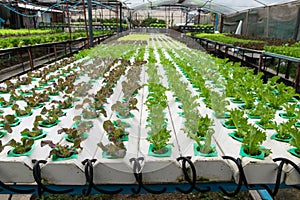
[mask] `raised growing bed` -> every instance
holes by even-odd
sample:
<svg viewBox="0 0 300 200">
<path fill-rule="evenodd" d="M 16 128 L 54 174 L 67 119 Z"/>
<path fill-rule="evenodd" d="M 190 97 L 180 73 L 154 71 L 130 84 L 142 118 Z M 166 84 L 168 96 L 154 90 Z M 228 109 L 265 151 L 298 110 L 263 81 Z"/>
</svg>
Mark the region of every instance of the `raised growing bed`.
<svg viewBox="0 0 300 200">
<path fill-rule="evenodd" d="M 3 174 L 0 180 L 7 183 L 33 183 L 39 180 L 36 175 L 39 170 L 44 183 L 56 185 L 84 185 L 88 180 L 87 167 L 93 167 L 93 184 L 124 184 L 128 185 L 137 183 L 162 184 L 179 184 L 186 181 L 193 186 L 192 182 L 232 182 L 232 177 L 239 185 L 241 180 L 251 184 L 268 184 L 273 185 L 277 182 L 292 185 L 299 184 L 300 177 L 295 168 L 287 164 L 282 172 L 278 169 L 284 166 L 275 160 L 281 156 L 299 166 L 298 150 L 289 151 L 294 147 L 299 148 L 298 123 L 299 112 L 297 96 L 293 89 L 277 82 L 276 78 L 270 79 L 265 85 L 252 71 L 188 48 L 184 45 L 168 37 L 161 35 L 144 35 L 141 40 L 148 40 L 147 45 L 141 45 L 138 41 L 134 44 L 122 41 L 116 42 L 112 45 L 101 45 L 90 51 L 89 56 L 79 60 L 66 59 L 1 84 L 1 89 L 3 119 L 0 121 L 7 132 L 1 139 L 2 149 L 0 156 L 1 169 Z M 32 150 L 30 155 L 11 155 L 12 147 L 19 148 L 25 152 Z M 287 138 L 280 132 L 280 125 L 289 131 L 291 142 L 283 141 Z M 30 133 L 44 135 L 34 140 L 26 139 Z M 281 140 L 275 140 L 275 130 L 266 128 L 274 128 L 282 136 Z M 21 114 L 27 111 L 22 118 L 13 116 L 18 109 Z M 259 112 L 262 119 L 251 119 L 248 114 L 257 116 Z M 223 125 L 231 125 L 233 129 L 229 129 Z M 30 110 L 22 109 L 29 104 Z M 240 135 L 244 141 L 237 141 Z M 37 165 L 31 162 L 38 159 Z M 17 103 L 19 107 L 9 105 Z M 193 174 L 188 177 L 188 170 Z M 277 176 L 278 170 L 281 177 Z"/>
</svg>

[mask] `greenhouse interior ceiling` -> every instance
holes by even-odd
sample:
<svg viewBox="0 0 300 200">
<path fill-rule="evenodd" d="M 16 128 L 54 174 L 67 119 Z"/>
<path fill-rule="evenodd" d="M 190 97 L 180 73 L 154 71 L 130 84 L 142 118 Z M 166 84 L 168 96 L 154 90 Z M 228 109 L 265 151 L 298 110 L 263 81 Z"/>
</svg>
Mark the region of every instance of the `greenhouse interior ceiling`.
<svg viewBox="0 0 300 200">
<path fill-rule="evenodd" d="M 125 7 L 131 10 L 135 10 L 144 9 L 154 8 L 164 6 L 186 7 L 205 10 L 219 13 L 227 15 L 242 12 L 247 10 L 261 7 L 265 7 L 283 4 L 289 3 L 293 3 L 294 5 L 298 3 L 300 6 L 300 2 L 296 0 L 250 0 L 246 1 L 242 0 L 119 0 L 120 3 Z M 57 3 L 59 4 L 63 3 L 68 2 L 72 4 L 77 4 L 79 5 L 81 1 L 67 0 L 69 1 L 63 0 L 51 0 L 47 1 L 43 0 L 38 0 L 34 1 L 28 0 L 27 1 L 23 0 L 22 3 L 31 3 L 50 4 Z M 91 2 L 94 4 L 103 5 L 103 6 L 108 5 L 114 6 L 114 3 L 119 1 L 112 0 L 96 0 Z M 1 0 L 0 2 L 5 3 L 11 3 L 14 1 L 5 0 Z M 87 0 L 84 2 L 88 2 Z"/>
<path fill-rule="evenodd" d="M 250 0 L 246 1 L 242 0 L 119 0 L 130 9 L 141 9 L 149 7 L 153 7 L 165 5 L 175 5 L 187 7 L 192 7 L 205 9 L 207 10 L 224 14 L 231 14 L 259 7 L 264 7 L 293 2 L 298 2 L 294 0 Z M 298 0 L 299 4 L 300 6 L 300 2 Z"/>
</svg>

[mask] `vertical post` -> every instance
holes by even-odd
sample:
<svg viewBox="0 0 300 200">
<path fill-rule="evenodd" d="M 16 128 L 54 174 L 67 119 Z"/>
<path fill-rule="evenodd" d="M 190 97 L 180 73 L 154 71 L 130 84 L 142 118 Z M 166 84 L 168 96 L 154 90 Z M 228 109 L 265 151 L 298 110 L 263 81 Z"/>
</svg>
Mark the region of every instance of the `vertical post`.
<svg viewBox="0 0 300 200">
<path fill-rule="evenodd" d="M 34 68 L 33 57 L 32 56 L 31 47 L 30 47 L 26 50 L 28 50 L 28 55 L 29 57 L 31 70 L 35 69 Z"/>
<path fill-rule="evenodd" d="M 166 6 L 165 8 L 164 15 L 164 19 L 167 24 L 167 19 L 166 10 Z"/>
<path fill-rule="evenodd" d="M 69 44 L 70 52 L 72 55 L 72 33 L 70 25 L 70 17 L 68 5 L 68 0 L 66 2 L 66 7 L 68 22 L 68 30 L 69 28 L 70 39 Z"/>
<path fill-rule="evenodd" d="M 291 61 L 287 61 L 286 71 L 285 76 L 286 79 L 289 79 L 291 66 Z"/>
<path fill-rule="evenodd" d="M 200 24 L 201 16 L 201 9 L 196 10 L 198 11 L 198 18 L 197 23 Z"/>
<path fill-rule="evenodd" d="M 186 22 L 185 24 L 187 27 L 189 15 L 188 14 L 188 10 L 186 10 Z"/>
<path fill-rule="evenodd" d="M 277 69 L 276 72 L 277 77 L 278 76 L 280 69 L 281 59 L 279 57 L 278 62 Z"/>
<path fill-rule="evenodd" d="M 116 32 L 118 33 L 119 32 L 118 28 L 119 30 L 118 25 L 118 16 L 119 18 L 118 14 L 119 16 L 118 11 L 118 6 L 119 4 L 116 0 Z"/>
<path fill-rule="evenodd" d="M 300 24 L 300 6 L 298 6 L 298 10 L 296 22 L 295 27 L 293 38 L 295 40 L 297 40 L 299 32 Z"/>
<path fill-rule="evenodd" d="M 218 32 L 222 33 L 223 31 L 223 29 L 224 17 L 221 13 L 220 16 L 220 31 Z"/>
<path fill-rule="evenodd" d="M 25 66 L 24 65 L 22 52 L 19 52 L 20 58 L 22 63 L 23 73 L 25 70 Z"/>
<path fill-rule="evenodd" d="M 224 58 L 227 58 L 228 56 L 228 46 L 225 46 L 225 53 Z"/>
<path fill-rule="evenodd" d="M 120 7 L 120 28 L 119 29 L 122 34 L 123 29 L 122 31 L 122 3 L 121 2 L 119 3 Z"/>
<path fill-rule="evenodd" d="M 294 89 L 295 87 L 296 91 L 297 93 L 298 84 L 299 86 L 300 72 L 300 64 L 299 62 L 296 70 L 296 75 Z"/>
<path fill-rule="evenodd" d="M 65 53 L 66 56 L 67 54 L 67 43 L 64 43 Z"/>
<path fill-rule="evenodd" d="M 215 13 L 215 31 L 217 31 L 219 27 L 219 14 L 217 13 Z"/>
<path fill-rule="evenodd" d="M 245 31 L 244 31 L 246 36 L 248 36 L 248 31 L 249 17 L 249 9 L 246 13 L 245 22 Z"/>
<path fill-rule="evenodd" d="M 265 8 L 267 9 L 267 17 L 266 30 L 266 37 L 269 37 L 269 28 L 270 14 L 270 7 Z"/>
<path fill-rule="evenodd" d="M 183 13 L 181 8 L 180 13 L 180 24 L 182 24 L 182 17 Z"/>
<path fill-rule="evenodd" d="M 47 55 L 48 61 L 49 63 L 50 61 L 50 56 L 51 50 L 50 52 L 50 47 L 47 47 L 47 51 L 48 57 Z"/>
<path fill-rule="evenodd" d="M 263 59 L 263 53 L 261 53 L 259 59 L 258 73 L 262 71 Z"/>
<path fill-rule="evenodd" d="M 86 36 L 87 40 L 88 48 L 90 48 L 90 44 L 88 31 L 87 20 L 86 15 L 86 11 L 85 0 L 82 0 L 83 7 L 84 13 L 85 28 L 86 32 Z"/>
<path fill-rule="evenodd" d="M 92 4 L 91 0 L 88 0 L 88 15 L 89 29 L 89 33 L 90 47 L 93 47 L 94 46 L 93 41 L 93 34 L 92 19 Z"/>
<path fill-rule="evenodd" d="M 57 45 L 53 44 L 53 48 L 55 57 L 55 61 L 57 61 L 57 55 L 56 46 Z"/>
</svg>

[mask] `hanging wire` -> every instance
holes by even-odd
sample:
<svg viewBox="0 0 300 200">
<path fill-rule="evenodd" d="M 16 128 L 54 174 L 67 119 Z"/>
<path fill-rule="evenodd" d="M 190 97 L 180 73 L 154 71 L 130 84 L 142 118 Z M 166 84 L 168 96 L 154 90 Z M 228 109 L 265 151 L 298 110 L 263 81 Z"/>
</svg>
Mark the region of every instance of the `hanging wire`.
<svg viewBox="0 0 300 200">
<path fill-rule="evenodd" d="M 4 7 L 9 10 L 15 13 L 24 17 L 28 17 L 31 18 L 36 17 L 42 14 L 47 12 L 52 9 L 59 6 L 61 4 L 66 2 L 66 0 L 62 0 L 61 2 L 56 3 L 49 7 L 45 10 L 42 12 L 36 14 L 30 15 L 22 13 L 11 7 L 4 4 L 2 4 L 3 6 Z M 101 6 L 102 7 L 106 8 L 107 9 L 112 10 L 112 7 L 107 6 L 96 1 L 91 1 L 94 3 Z M 82 2 L 80 2 L 76 3 L 76 4 L 69 7 L 69 10 L 72 9 L 80 4 L 82 4 Z M 21 0 L 22 2 L 27 3 L 27 1 L 23 0 Z M 87 2 L 86 0 L 85 2 Z"/>
<path fill-rule="evenodd" d="M 44 11 L 33 15 L 28 15 L 20 12 L 11 7 L 4 4 L 2 4 L 4 7 L 13 12 L 19 15 L 26 17 L 36 17 L 50 10 L 55 7 L 57 7 L 61 4 L 65 2 L 66 2 L 66 0 L 62 0 L 61 2 L 56 3 L 49 7 Z M 21 0 L 24 2 L 27 2 L 23 0 Z"/>
</svg>

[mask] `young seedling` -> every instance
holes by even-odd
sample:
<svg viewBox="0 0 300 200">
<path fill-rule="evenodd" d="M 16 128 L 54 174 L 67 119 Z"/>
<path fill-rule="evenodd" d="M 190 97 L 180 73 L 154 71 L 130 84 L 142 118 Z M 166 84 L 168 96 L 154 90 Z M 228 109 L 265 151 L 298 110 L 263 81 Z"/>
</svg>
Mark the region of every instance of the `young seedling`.
<svg viewBox="0 0 300 200">
<path fill-rule="evenodd" d="M 260 114 L 261 117 L 259 122 L 257 122 L 255 123 L 264 129 L 271 129 L 273 128 L 273 124 L 272 120 L 273 120 L 275 116 L 276 110 L 275 110 L 271 108 L 267 109 L 264 110 L 266 111 Z"/>
<path fill-rule="evenodd" d="M 97 109 L 92 109 L 94 108 L 90 105 L 94 103 L 89 99 L 87 98 L 85 99 L 84 99 L 82 104 L 79 104 L 75 106 L 75 109 L 82 109 L 82 114 L 85 119 L 91 119 L 99 117 L 100 114 L 103 114 L 106 118 L 107 116 L 107 114 L 105 109 L 104 106 L 102 106 Z"/>
<path fill-rule="evenodd" d="M 27 106 L 22 109 L 20 107 L 18 104 L 14 104 L 12 107 L 12 111 L 13 109 L 16 113 L 16 116 L 20 117 L 24 116 L 29 115 L 32 113 L 32 110 L 30 106 Z"/>
<path fill-rule="evenodd" d="M 104 146 L 102 142 L 98 143 L 98 145 L 107 155 L 111 156 L 124 157 L 126 154 L 126 148 L 121 138 L 128 134 L 124 129 L 119 127 L 115 127 L 113 123 L 109 120 L 107 120 L 103 123 L 103 127 L 109 136 L 110 140 L 110 143 Z"/>
<path fill-rule="evenodd" d="M 55 117 L 56 116 L 61 117 L 66 115 L 66 113 L 61 109 L 63 108 L 55 107 L 55 105 L 52 105 L 50 109 L 48 109 L 45 107 L 42 109 L 40 113 L 43 115 L 47 115 L 51 117 Z"/>
<path fill-rule="evenodd" d="M 288 140 L 292 138 L 292 134 L 293 135 L 297 134 L 298 130 L 294 125 L 297 121 L 296 119 L 289 119 L 288 121 L 277 124 L 277 122 L 274 122 L 273 127 L 277 133 L 276 138 L 283 140 Z"/>
<path fill-rule="evenodd" d="M 13 115 L 0 115 L 0 126 L 4 128 L 3 129 L 10 133 L 12 133 L 12 129 L 11 128 L 12 126 L 16 126 L 17 125 L 19 121 L 18 118 L 17 118 Z"/>
<path fill-rule="evenodd" d="M 30 77 L 20 77 L 22 78 L 18 77 L 18 81 L 20 85 L 27 85 L 31 84 L 32 80 L 32 78 Z"/>
<path fill-rule="evenodd" d="M 45 140 L 41 141 L 41 147 L 45 146 L 46 145 L 50 145 L 48 146 L 52 149 L 49 154 L 49 159 L 52 155 L 53 159 L 60 158 L 66 158 L 70 157 L 75 154 L 78 154 L 80 148 L 81 150 L 82 148 L 80 145 L 81 141 L 82 140 L 78 139 L 76 140 L 75 140 L 72 146 L 68 145 L 64 145 L 60 144 L 59 143 L 55 144 L 50 140 Z"/>
<path fill-rule="evenodd" d="M 7 101 L 3 98 L 5 97 L 0 97 L 0 105 L 4 108 L 8 107 L 14 104 L 15 101 L 10 99 L 11 100 Z"/>
<path fill-rule="evenodd" d="M 21 137 L 21 142 L 17 142 L 13 139 L 9 141 L 7 145 L 8 145 L 14 148 L 13 151 L 13 153 L 18 154 L 22 154 L 27 152 L 31 150 L 34 143 L 34 140 L 30 138 L 27 138 L 23 137 L 22 139 Z"/>
<path fill-rule="evenodd" d="M 67 109 L 73 107 L 74 99 L 74 98 L 68 95 L 66 95 L 65 94 L 64 99 L 63 101 L 53 100 L 52 103 L 57 103 L 59 108 L 63 109 Z"/>
<path fill-rule="evenodd" d="M 263 152 L 264 152 L 266 157 L 268 155 L 272 152 L 268 149 L 265 149 L 260 146 L 262 143 L 262 142 L 266 140 L 266 133 L 260 130 L 252 125 L 250 125 L 249 128 L 248 132 L 245 136 L 242 143 L 242 147 L 244 148 L 245 153 L 249 154 L 247 155 L 255 156 L 259 155 Z"/>
<path fill-rule="evenodd" d="M 67 136 L 67 140 L 70 141 L 74 141 L 78 139 L 83 140 L 86 138 L 86 135 L 84 135 L 84 131 L 83 133 L 80 129 L 74 128 L 64 128 L 60 129 L 56 132 L 59 134 L 65 133 Z"/>
<path fill-rule="evenodd" d="M 82 120 L 82 117 L 80 116 L 76 116 L 73 118 L 74 124 L 73 126 L 83 132 L 87 132 L 93 127 L 93 123 L 92 121 L 88 121 Z"/>
<path fill-rule="evenodd" d="M 294 104 L 286 103 L 282 106 L 285 108 L 285 113 L 280 113 L 280 116 L 284 118 L 293 118 L 297 116 L 296 108 L 297 104 Z"/>
<path fill-rule="evenodd" d="M 133 97 L 128 98 L 130 99 L 123 101 L 125 102 L 118 101 L 111 107 L 112 111 L 114 111 L 118 112 L 119 115 L 123 117 L 129 117 L 130 115 L 130 111 L 134 110 L 138 110 L 137 106 L 136 108 L 137 103 L 137 99 Z"/>
<path fill-rule="evenodd" d="M 198 130 L 195 134 L 191 133 L 188 135 L 193 139 L 194 139 L 198 146 L 200 152 L 204 154 L 208 154 L 213 152 L 214 150 L 215 152 L 215 147 L 214 149 L 211 145 L 212 134 L 213 135 L 215 131 L 214 130 L 212 127 L 214 124 L 213 120 L 208 117 L 208 115 L 204 116 L 206 117 L 201 116 L 198 121 Z M 205 138 L 204 140 L 204 144 L 203 144 L 200 142 L 204 139 L 201 138 Z"/>
</svg>

